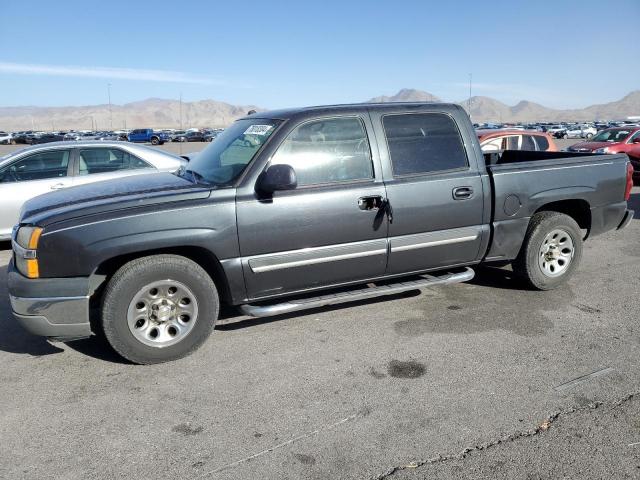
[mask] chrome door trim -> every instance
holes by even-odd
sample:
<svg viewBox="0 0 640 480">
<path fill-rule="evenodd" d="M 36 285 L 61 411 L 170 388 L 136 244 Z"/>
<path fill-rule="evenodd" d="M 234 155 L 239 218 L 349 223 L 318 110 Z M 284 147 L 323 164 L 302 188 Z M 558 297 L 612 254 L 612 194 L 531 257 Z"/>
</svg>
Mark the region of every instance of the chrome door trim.
<svg viewBox="0 0 640 480">
<path fill-rule="evenodd" d="M 338 261 L 387 254 L 387 238 L 383 238 L 375 240 L 317 247 L 260 255 L 247 258 L 246 260 L 253 273 L 260 273 Z"/>
<path fill-rule="evenodd" d="M 394 237 L 390 238 L 391 253 L 400 252 L 437 246 L 465 242 L 477 240 L 481 233 L 482 226 L 472 226 L 417 234 Z"/>
</svg>

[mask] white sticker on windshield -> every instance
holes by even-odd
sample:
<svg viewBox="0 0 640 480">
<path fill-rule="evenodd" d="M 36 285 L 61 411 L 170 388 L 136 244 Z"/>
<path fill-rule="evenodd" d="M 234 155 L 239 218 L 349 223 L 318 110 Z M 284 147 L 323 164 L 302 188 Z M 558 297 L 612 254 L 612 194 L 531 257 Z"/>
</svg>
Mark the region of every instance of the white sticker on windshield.
<svg viewBox="0 0 640 480">
<path fill-rule="evenodd" d="M 246 129 L 244 133 L 245 135 L 249 134 L 254 135 L 265 135 L 274 127 L 271 125 L 252 125 Z"/>
</svg>

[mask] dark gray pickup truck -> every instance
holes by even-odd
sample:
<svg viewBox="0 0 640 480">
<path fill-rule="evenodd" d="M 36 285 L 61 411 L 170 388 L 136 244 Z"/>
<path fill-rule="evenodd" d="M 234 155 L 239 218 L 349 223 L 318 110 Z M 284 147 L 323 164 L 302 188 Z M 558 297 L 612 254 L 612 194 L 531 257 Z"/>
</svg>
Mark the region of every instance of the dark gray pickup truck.
<svg viewBox="0 0 640 480">
<path fill-rule="evenodd" d="M 156 173 L 91 184 L 43 195 L 27 202 L 13 236 L 14 257 L 7 277 L 13 313 L 26 329 L 38 335 L 67 340 L 102 331 L 115 350 L 134 363 L 152 363 L 180 358 L 199 347 L 213 330 L 221 302 L 238 306 L 247 315 L 266 316 L 472 279 L 471 265 L 482 263 L 511 263 L 515 272 L 533 288 L 550 289 L 565 281 L 577 269 L 585 238 L 627 225 L 634 213 L 627 209 L 633 174 L 627 156 L 507 151 L 484 158 L 469 118 L 458 105 L 434 104 L 373 104 L 318 107 L 256 113 L 235 122 L 178 174 Z"/>
</svg>

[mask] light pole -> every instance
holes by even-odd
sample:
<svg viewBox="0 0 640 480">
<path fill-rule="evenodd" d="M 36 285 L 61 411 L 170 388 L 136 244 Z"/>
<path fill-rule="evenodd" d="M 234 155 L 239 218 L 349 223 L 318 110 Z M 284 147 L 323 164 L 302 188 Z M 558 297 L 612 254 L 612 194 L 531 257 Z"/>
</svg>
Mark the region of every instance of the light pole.
<svg viewBox="0 0 640 480">
<path fill-rule="evenodd" d="M 182 133 L 183 128 L 182 111 L 182 93 L 180 93 L 179 109 L 180 121 L 180 130 Z M 179 149 L 181 155 L 182 153 L 182 142 L 179 142 Z"/>
<path fill-rule="evenodd" d="M 110 130 L 113 130 L 112 111 L 111 98 L 111 85 L 112 84 L 108 83 L 108 100 L 109 104 L 110 124 Z"/>
</svg>

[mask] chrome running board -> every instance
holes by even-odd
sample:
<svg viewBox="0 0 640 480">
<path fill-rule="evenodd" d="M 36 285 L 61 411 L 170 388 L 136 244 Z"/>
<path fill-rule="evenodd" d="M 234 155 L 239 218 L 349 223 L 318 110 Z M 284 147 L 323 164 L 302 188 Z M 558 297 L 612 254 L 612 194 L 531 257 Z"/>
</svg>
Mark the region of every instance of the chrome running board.
<svg viewBox="0 0 640 480">
<path fill-rule="evenodd" d="M 260 305 L 250 304 L 241 305 L 240 309 L 244 314 L 255 317 L 265 317 L 325 306 L 396 294 L 402 292 L 440 285 L 470 281 L 476 273 L 469 267 L 457 273 L 447 272 L 432 274 L 423 274 L 416 280 L 379 285 L 371 287 L 357 287 L 353 290 L 320 296 L 301 298 L 280 303 L 264 304 Z"/>
</svg>

